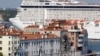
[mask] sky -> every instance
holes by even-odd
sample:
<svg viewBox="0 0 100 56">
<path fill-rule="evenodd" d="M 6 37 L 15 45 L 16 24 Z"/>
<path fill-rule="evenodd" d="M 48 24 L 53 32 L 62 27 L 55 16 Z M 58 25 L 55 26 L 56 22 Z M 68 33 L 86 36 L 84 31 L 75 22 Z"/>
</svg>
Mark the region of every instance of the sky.
<svg viewBox="0 0 100 56">
<path fill-rule="evenodd" d="M 14 8 L 19 7 L 22 1 L 23 0 L 0 0 L 0 8 Z M 96 3 L 100 3 L 100 0 L 77 0 L 79 1 L 92 3 L 95 2 Z"/>
</svg>

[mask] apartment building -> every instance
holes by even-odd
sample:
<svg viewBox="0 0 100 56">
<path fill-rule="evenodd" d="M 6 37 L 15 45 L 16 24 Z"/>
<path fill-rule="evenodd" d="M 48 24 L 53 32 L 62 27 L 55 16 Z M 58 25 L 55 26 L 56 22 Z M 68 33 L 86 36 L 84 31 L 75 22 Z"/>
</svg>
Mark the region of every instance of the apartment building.
<svg viewBox="0 0 100 56">
<path fill-rule="evenodd" d="M 1 28 L 0 29 L 0 52 L 4 53 L 3 54 L 3 56 L 15 56 L 15 54 L 18 48 L 19 44 L 19 33 L 20 35 L 19 31 L 18 31 L 15 29 Z"/>
<path fill-rule="evenodd" d="M 50 33 L 46 34 L 44 34 L 37 32 L 38 33 L 26 34 L 25 33 L 21 34 L 20 48 L 18 49 L 20 49 L 19 52 L 19 56 L 60 56 L 60 37 L 57 36 L 51 33 L 50 35 Z"/>
<path fill-rule="evenodd" d="M 72 20 L 64 21 L 66 20 L 56 20 L 52 21 L 52 23 L 50 23 L 47 25 L 42 28 L 44 29 L 40 29 L 39 26 L 40 25 L 36 25 L 28 26 L 24 29 L 26 31 L 22 34 L 21 35 L 21 41 L 20 50 L 21 50 L 19 55 L 22 56 L 26 55 L 24 53 L 26 52 L 27 53 L 26 56 L 30 56 L 31 55 L 36 56 L 40 55 L 39 47 L 40 48 L 42 43 L 40 44 L 41 41 L 45 43 L 49 42 L 50 44 L 51 43 L 50 40 L 54 40 L 54 42 L 58 41 L 59 44 L 58 45 L 54 44 L 52 44 L 56 47 L 53 47 L 55 52 L 56 48 L 59 48 L 56 50 L 61 50 L 59 51 L 58 51 L 60 56 L 71 55 L 79 55 L 86 54 L 87 52 L 87 47 L 88 43 L 87 45 L 88 37 L 87 39 L 88 35 L 86 29 L 85 30 L 82 26 L 82 24 L 78 24 L 77 21 L 77 19 L 74 23 Z M 51 51 L 50 50 L 51 47 L 49 43 L 49 48 L 47 44 L 46 46 L 44 45 L 42 46 L 46 52 L 49 52 L 45 50 L 49 49 L 47 50 Z M 54 38 L 54 36 L 51 37 L 51 39 L 49 35 L 53 35 L 52 34 L 58 37 L 56 38 Z M 45 54 L 46 56 L 51 55 L 50 53 L 46 53 Z M 36 47 L 34 44 L 34 42 L 37 42 L 37 48 Z M 51 56 L 55 56 L 57 55 L 53 55 Z M 27 46 L 27 48 L 24 47 Z M 64 41 L 65 39 L 65 43 Z M 47 49 L 45 49 L 46 47 Z M 35 50 L 37 49 L 37 51 Z M 39 53 L 37 53 L 38 51 Z M 38 45 L 39 44 L 41 45 Z"/>
</svg>

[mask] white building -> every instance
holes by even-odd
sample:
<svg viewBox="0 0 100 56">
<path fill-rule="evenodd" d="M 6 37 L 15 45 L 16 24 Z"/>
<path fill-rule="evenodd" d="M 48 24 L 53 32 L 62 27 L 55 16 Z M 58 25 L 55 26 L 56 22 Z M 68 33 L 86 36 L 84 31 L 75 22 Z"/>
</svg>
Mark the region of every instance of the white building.
<svg viewBox="0 0 100 56">
<path fill-rule="evenodd" d="M 3 54 L 3 56 L 15 56 L 15 54 L 18 48 L 19 44 L 19 32 L 15 30 L 9 29 L 0 29 L 0 52 L 4 53 Z"/>
<path fill-rule="evenodd" d="M 21 38 L 19 50 L 19 56 L 60 56 L 60 38 L 57 36 L 53 34 L 43 34 L 39 33 L 35 33 L 33 34 L 21 34 Z"/>
</svg>

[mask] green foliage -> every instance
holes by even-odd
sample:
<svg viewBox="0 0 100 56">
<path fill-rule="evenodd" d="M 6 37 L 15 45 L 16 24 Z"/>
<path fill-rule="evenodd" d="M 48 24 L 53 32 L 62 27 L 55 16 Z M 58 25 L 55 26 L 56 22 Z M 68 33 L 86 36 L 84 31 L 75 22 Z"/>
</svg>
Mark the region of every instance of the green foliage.
<svg viewBox="0 0 100 56">
<path fill-rule="evenodd" d="M 4 21 L 9 21 L 9 18 L 11 18 L 15 17 L 17 13 L 17 9 L 13 8 L 8 8 L 6 9 L 0 9 L 0 14 L 4 15 L 3 16 Z"/>
<path fill-rule="evenodd" d="M 3 54 L 4 53 L 0 52 L 0 56 L 3 56 Z"/>
</svg>

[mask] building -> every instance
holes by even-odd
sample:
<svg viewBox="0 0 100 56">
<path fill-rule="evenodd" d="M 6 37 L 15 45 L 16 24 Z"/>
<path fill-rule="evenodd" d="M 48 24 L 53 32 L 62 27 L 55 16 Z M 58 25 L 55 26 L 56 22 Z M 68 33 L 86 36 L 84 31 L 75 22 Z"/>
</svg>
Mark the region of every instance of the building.
<svg viewBox="0 0 100 56">
<path fill-rule="evenodd" d="M 15 56 L 15 54 L 18 48 L 19 44 L 20 40 L 19 42 L 19 33 L 20 35 L 19 31 L 15 30 L 17 29 L 12 29 L 2 28 L 0 30 L 0 52 L 4 53 L 3 54 L 3 56 Z"/>
<path fill-rule="evenodd" d="M 3 21 L 3 16 L 4 15 L 0 14 L 0 21 Z"/>
<path fill-rule="evenodd" d="M 61 21 L 57 20 L 54 20 L 53 22 L 48 25 L 43 27 L 43 29 L 40 29 L 38 25 L 38 28 L 36 25 L 28 26 L 25 28 L 25 32 L 22 33 L 21 36 L 20 48 L 19 52 L 20 54 L 18 55 L 22 56 L 26 55 L 27 56 L 36 56 L 41 55 L 45 56 L 44 55 L 48 56 L 50 55 L 54 56 L 58 56 L 61 55 L 59 56 L 72 55 L 82 55 L 87 54 L 87 49 L 88 37 L 87 39 L 88 35 L 86 29 L 82 28 L 82 24 L 79 24 L 75 22 L 60 20 Z M 42 49 L 43 52 L 43 49 L 41 48 L 44 48 L 44 53 L 43 53 L 38 50 Z M 54 49 L 51 54 L 49 51 L 51 50 L 52 47 Z M 51 47 L 51 42 L 49 41 L 53 40 L 54 43 L 52 45 Z M 48 43 L 46 46 L 45 43 Z M 38 29 L 38 31 L 35 30 Z M 48 53 L 45 53 L 46 52 Z M 41 53 L 43 54 L 40 54 Z M 55 54 L 56 52 L 56 55 Z M 57 54 L 58 53 L 60 54 Z"/>
<path fill-rule="evenodd" d="M 65 55 L 74 55 L 78 56 L 87 54 L 87 52 L 88 48 L 87 50 L 88 44 L 87 45 L 88 41 L 88 37 L 87 30 L 82 27 L 82 25 L 75 22 L 72 22 L 68 21 L 64 23 L 64 20 L 63 22 L 62 20 L 63 24 L 61 25 L 64 30 L 61 31 L 61 44 L 62 42 L 61 46 L 61 50 L 62 56 Z M 66 28 L 66 32 L 65 30 Z M 60 24 L 61 24 L 61 23 L 60 22 Z M 66 25 L 66 23 L 67 23 L 67 24 Z"/>
<path fill-rule="evenodd" d="M 38 33 L 34 33 L 32 34 L 21 34 L 21 38 L 19 52 L 19 56 L 60 56 L 60 37 L 57 36 L 53 34 L 44 34 Z"/>
</svg>

